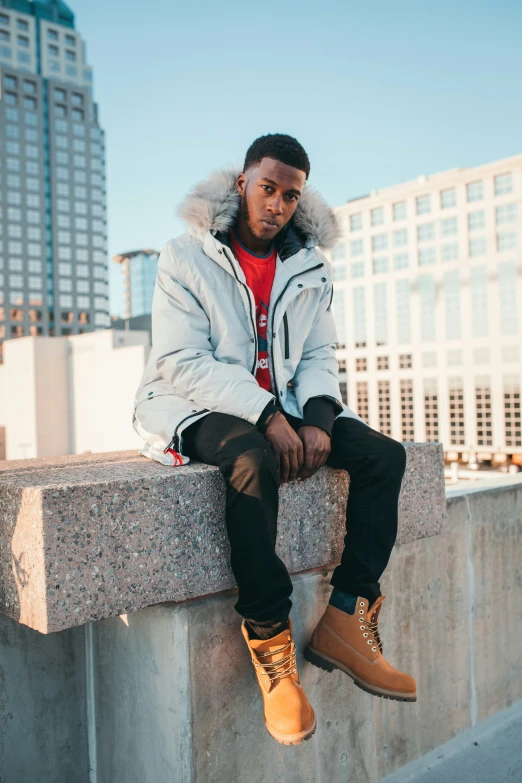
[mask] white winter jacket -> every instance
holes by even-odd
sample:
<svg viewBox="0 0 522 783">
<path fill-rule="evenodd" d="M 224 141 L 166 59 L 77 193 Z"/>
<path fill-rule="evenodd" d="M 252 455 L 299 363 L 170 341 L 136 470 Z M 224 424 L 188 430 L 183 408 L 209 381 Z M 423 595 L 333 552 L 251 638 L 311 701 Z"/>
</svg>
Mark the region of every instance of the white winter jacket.
<svg viewBox="0 0 522 783">
<path fill-rule="evenodd" d="M 181 464 L 171 451 L 180 453 L 183 464 L 189 461 L 183 450 L 183 429 L 211 411 L 233 415 L 255 424 L 266 405 L 277 398 L 284 411 L 302 418 L 304 405 L 312 397 L 324 395 L 337 399 L 339 415 L 364 421 L 342 402 L 335 351 L 337 338 L 331 306 L 333 288 L 330 263 L 318 248 L 332 247 L 340 234 L 334 213 L 313 190 L 306 186 L 293 219 L 276 238 L 278 257 L 268 313 L 268 359 L 274 394 L 260 387 L 255 378 L 258 353 L 254 296 L 246 283 L 245 276 L 229 245 L 229 228 L 234 224 L 240 201 L 235 188 L 237 171 L 218 172 L 190 194 L 180 209 L 189 232 L 168 242 L 161 251 L 152 305 L 152 350 L 135 397 L 133 426 L 146 443 L 140 453 L 166 464 Z"/>
</svg>

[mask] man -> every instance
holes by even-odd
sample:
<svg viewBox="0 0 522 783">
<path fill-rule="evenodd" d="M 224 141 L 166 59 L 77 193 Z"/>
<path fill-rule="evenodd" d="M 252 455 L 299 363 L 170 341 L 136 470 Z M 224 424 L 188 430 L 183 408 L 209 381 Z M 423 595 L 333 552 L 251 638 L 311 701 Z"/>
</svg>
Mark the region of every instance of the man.
<svg viewBox="0 0 522 783">
<path fill-rule="evenodd" d="M 371 428 L 343 403 L 339 389 L 330 265 L 319 248 L 330 248 L 340 235 L 334 214 L 306 184 L 311 164 L 302 146 L 290 136 L 275 134 L 258 138 L 247 151 L 243 172 L 221 172 L 195 188 L 180 210 L 189 232 L 169 242 L 161 252 L 152 310 L 152 350 L 136 399 L 134 426 L 146 442 L 142 453 L 166 464 L 179 465 L 193 459 L 218 466 L 226 483 L 226 525 L 231 547 L 231 565 L 240 592 L 234 609 L 243 617 L 242 632 L 250 652 L 263 698 L 265 725 L 271 735 L 282 744 L 298 744 L 313 734 L 317 722 L 299 680 L 290 614 L 292 585 L 287 569 L 275 552 L 280 483 L 310 477 L 324 464 L 350 472 L 345 550 L 330 582 L 334 586 L 329 603 L 304 653 L 308 661 L 328 670 L 339 668 L 369 693 L 406 701 L 416 701 L 416 681 L 388 665 L 383 656 L 377 621 L 383 600 L 378 583 L 396 539 L 398 499 L 405 466 L 404 446 Z"/>
</svg>

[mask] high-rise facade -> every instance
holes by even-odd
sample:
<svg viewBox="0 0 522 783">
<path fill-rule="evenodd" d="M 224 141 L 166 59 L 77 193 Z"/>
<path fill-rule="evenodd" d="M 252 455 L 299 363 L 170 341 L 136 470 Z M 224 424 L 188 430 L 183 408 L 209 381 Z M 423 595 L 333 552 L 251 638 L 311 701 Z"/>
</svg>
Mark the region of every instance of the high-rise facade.
<svg viewBox="0 0 522 783">
<path fill-rule="evenodd" d="M 401 441 L 440 441 L 448 457 L 465 461 L 475 454 L 480 459 L 510 459 L 522 465 L 521 399 L 522 355 L 522 155 L 473 168 L 455 169 L 378 191 L 340 206 L 336 211 L 342 221 L 344 236 L 330 255 L 334 271 L 333 308 L 339 336 L 339 355 L 348 401 L 371 426 Z"/>
<path fill-rule="evenodd" d="M 0 0 L 0 340 L 25 335 L 69 335 L 109 326 L 104 134 L 98 122 L 98 110 L 92 95 L 92 71 L 86 62 L 85 45 L 74 25 L 74 15 L 61 0 Z"/>
<path fill-rule="evenodd" d="M 123 278 L 124 318 L 128 319 L 151 314 L 152 310 L 152 299 L 156 280 L 159 252 L 151 249 L 142 249 L 128 252 L 114 256 L 113 260 L 121 265 Z"/>
</svg>

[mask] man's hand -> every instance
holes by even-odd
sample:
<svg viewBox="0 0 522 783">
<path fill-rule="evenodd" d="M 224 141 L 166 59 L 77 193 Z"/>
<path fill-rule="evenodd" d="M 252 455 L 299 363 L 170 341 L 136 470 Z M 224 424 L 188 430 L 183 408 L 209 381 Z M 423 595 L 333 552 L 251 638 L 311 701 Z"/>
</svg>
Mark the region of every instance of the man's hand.
<svg viewBox="0 0 522 783">
<path fill-rule="evenodd" d="M 331 449 L 331 441 L 329 436 L 325 431 L 318 427 L 305 425 L 299 428 L 297 433 L 303 444 L 304 452 L 304 460 L 303 465 L 298 475 L 299 480 L 311 477 L 319 468 L 325 464 Z"/>
<path fill-rule="evenodd" d="M 281 413 L 277 410 L 271 417 L 268 425 L 265 431 L 265 436 L 272 446 L 279 462 L 279 472 L 281 483 L 295 479 L 302 467 L 304 458 L 303 445 L 301 440 Z"/>
</svg>

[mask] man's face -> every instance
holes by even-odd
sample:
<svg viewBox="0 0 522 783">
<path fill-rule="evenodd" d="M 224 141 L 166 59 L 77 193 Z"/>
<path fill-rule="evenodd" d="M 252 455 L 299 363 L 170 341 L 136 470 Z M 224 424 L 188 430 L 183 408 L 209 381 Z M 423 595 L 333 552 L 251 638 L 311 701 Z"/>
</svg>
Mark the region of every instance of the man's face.
<svg viewBox="0 0 522 783">
<path fill-rule="evenodd" d="M 296 209 L 306 181 L 305 172 L 266 156 L 258 165 L 248 168 L 246 172 L 239 175 L 237 182 L 237 190 L 241 197 L 240 213 L 245 221 L 249 231 L 255 239 L 267 242 L 272 240 L 276 235 L 291 219 Z"/>
</svg>

